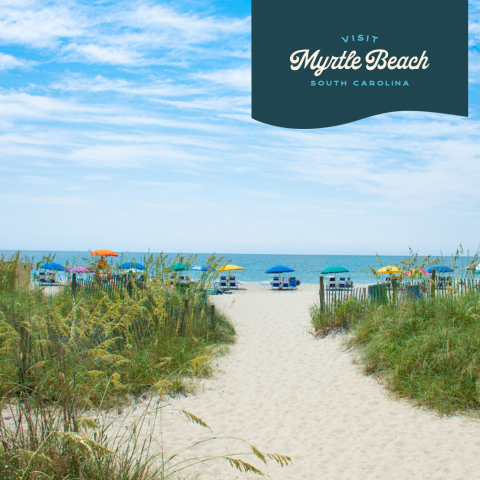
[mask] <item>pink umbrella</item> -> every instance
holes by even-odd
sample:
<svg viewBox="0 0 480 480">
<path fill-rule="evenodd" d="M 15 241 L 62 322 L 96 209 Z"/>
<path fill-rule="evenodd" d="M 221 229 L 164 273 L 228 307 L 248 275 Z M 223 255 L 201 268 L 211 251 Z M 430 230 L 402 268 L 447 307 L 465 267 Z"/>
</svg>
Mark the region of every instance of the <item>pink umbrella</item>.
<svg viewBox="0 0 480 480">
<path fill-rule="evenodd" d="M 428 275 L 429 273 L 428 271 L 421 269 L 415 269 L 413 270 L 408 271 L 403 275 L 410 276 L 418 276 L 421 274 L 423 274 Z"/>
<path fill-rule="evenodd" d="M 93 271 L 86 267 L 82 265 L 78 265 L 67 270 L 67 272 L 72 273 L 93 273 Z"/>
</svg>

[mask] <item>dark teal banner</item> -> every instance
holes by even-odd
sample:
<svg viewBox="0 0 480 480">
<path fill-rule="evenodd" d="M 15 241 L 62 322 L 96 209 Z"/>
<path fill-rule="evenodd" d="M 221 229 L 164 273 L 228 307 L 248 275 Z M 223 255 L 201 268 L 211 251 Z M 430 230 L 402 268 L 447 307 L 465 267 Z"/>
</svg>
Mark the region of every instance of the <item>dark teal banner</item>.
<svg viewBox="0 0 480 480">
<path fill-rule="evenodd" d="M 401 111 L 419 111 L 468 116 L 468 0 L 411 0 L 395 1 L 365 0 L 320 1 L 306 0 L 252 0 L 252 118 L 263 123 L 286 128 L 308 129 L 336 126 L 383 113 Z"/>
</svg>

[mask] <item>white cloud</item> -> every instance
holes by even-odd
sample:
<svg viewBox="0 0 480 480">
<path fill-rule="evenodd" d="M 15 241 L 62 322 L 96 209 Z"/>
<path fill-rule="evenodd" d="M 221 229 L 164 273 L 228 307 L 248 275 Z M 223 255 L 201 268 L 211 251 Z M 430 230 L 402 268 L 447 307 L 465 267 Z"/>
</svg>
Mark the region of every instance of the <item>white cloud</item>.
<svg viewBox="0 0 480 480">
<path fill-rule="evenodd" d="M 88 77 L 84 75 L 67 75 L 62 80 L 51 83 L 49 87 L 55 90 L 59 90 L 63 92 L 73 92 L 84 91 L 96 93 L 107 92 L 113 92 L 128 95 L 135 95 L 147 97 L 166 97 L 195 95 L 205 93 L 206 89 L 195 86 L 179 84 L 173 80 L 157 80 L 153 82 L 136 83 L 128 81 L 122 78 L 109 78 L 99 75 L 92 77 Z"/>
<path fill-rule="evenodd" d="M 249 36 L 250 18 L 230 18 L 192 12 L 182 12 L 180 8 L 164 5 L 153 5 L 141 1 L 119 5 L 78 3 L 72 0 L 44 2 L 31 0 L 26 2 L 3 2 L 2 15 L 0 19 L 0 43 L 24 45 L 37 49 L 46 49 L 57 54 L 59 59 L 68 62 L 81 62 L 127 66 L 150 65 L 174 63 L 187 65 L 205 55 L 212 56 L 211 43 L 227 38 Z M 237 42 L 231 48 L 226 41 L 215 52 L 215 56 L 245 56 L 249 50 L 249 42 Z"/>
<path fill-rule="evenodd" d="M 8 54 L 4 54 L 0 52 L 0 71 L 18 68 L 25 69 L 30 67 L 36 64 L 36 62 L 26 60 L 19 58 L 13 56 Z"/>
<path fill-rule="evenodd" d="M 85 29 L 89 23 L 82 13 L 80 6 L 70 2 L 51 2 L 47 6 L 45 2 L 25 1 L 23 2 L 2 2 L 2 14 L 0 18 L 0 39 L 3 43 L 27 45 L 34 48 L 55 48 L 63 38 L 74 38 L 85 33 Z"/>
<path fill-rule="evenodd" d="M 227 69 L 197 74 L 196 76 L 201 79 L 205 79 L 218 84 L 227 85 L 236 89 L 246 91 L 250 91 L 251 87 L 251 70 L 250 66 L 244 66 L 233 69 Z"/>
</svg>

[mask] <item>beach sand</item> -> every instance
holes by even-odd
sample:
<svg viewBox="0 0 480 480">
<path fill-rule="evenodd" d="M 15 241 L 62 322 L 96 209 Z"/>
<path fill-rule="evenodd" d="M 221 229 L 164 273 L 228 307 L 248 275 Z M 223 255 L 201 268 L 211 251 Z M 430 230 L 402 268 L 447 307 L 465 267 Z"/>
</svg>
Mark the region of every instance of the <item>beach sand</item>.
<svg viewBox="0 0 480 480">
<path fill-rule="evenodd" d="M 342 347 L 342 337 L 314 338 L 309 332 L 309 306 L 318 299 L 318 286 L 302 284 L 298 291 L 271 291 L 260 285 L 245 284 L 246 289 L 212 298 L 216 306 L 228 314 L 236 326 L 239 338 L 229 354 L 217 360 L 219 371 L 214 378 L 205 380 L 198 394 L 168 400 L 172 407 L 189 411 L 204 420 L 212 428 L 214 436 L 234 436 L 249 441 L 263 452 L 286 454 L 293 457 L 293 465 L 282 468 L 271 462 L 267 467 L 249 457 L 245 457 L 276 480 L 299 479 L 480 479 L 480 423 L 464 417 L 440 418 L 434 413 L 415 408 L 406 401 L 393 399 L 374 378 L 363 375 L 353 360 L 353 354 Z M 163 441 L 171 452 L 200 439 L 211 437 L 212 433 L 168 411 L 163 422 Z M 226 463 L 216 460 L 210 467 L 204 466 L 188 472 L 206 472 L 204 478 L 232 479 L 259 478 L 232 470 Z M 191 455 L 225 454 L 227 442 L 220 441 L 216 446 L 204 444 L 192 450 Z M 249 450 L 236 446 L 231 452 Z M 140 404 L 137 414 L 143 410 Z"/>
</svg>

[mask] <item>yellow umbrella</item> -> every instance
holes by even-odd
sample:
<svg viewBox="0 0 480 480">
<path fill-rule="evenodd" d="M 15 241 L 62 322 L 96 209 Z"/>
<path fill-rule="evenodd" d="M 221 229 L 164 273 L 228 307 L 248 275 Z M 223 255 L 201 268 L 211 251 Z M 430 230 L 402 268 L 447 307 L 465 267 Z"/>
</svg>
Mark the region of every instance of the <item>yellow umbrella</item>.
<svg viewBox="0 0 480 480">
<path fill-rule="evenodd" d="M 217 269 L 218 272 L 227 272 L 238 270 L 244 270 L 244 268 L 236 265 L 228 264 Z"/>
<path fill-rule="evenodd" d="M 401 273 L 401 270 L 398 268 L 394 266 L 387 266 L 379 269 L 376 273 L 387 274 Z"/>
</svg>

